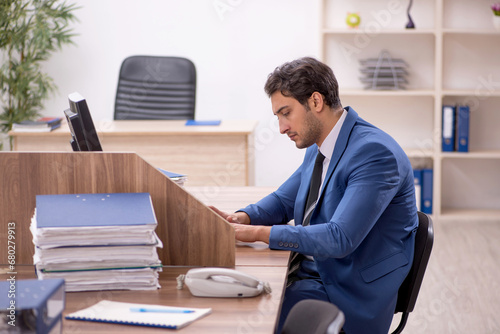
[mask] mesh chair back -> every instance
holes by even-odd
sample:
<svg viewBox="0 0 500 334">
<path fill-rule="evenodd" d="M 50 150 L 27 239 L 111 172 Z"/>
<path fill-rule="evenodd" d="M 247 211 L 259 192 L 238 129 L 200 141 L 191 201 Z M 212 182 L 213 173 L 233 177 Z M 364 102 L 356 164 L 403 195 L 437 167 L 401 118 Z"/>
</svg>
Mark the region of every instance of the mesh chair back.
<svg viewBox="0 0 500 334">
<path fill-rule="evenodd" d="M 115 102 L 115 108 L 114 119 L 118 120 L 127 119 L 139 120 L 144 119 L 194 119 L 195 113 L 196 85 L 196 70 L 194 64 L 186 58 L 174 57 L 132 56 L 125 59 L 121 66 Z"/>
</svg>

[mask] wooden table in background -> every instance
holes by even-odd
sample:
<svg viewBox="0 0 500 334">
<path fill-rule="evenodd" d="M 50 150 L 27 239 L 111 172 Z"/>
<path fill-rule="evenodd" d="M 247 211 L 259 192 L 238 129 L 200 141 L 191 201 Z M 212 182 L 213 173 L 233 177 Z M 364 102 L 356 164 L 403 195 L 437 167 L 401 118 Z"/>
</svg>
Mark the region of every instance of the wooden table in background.
<svg viewBox="0 0 500 334">
<path fill-rule="evenodd" d="M 192 195 L 206 205 L 214 206 L 223 211 L 229 212 L 233 212 L 246 206 L 249 204 L 255 203 L 264 197 L 277 189 L 277 187 L 245 187 L 235 186 L 223 187 L 201 186 L 193 186 L 190 182 L 186 184 L 185 189 Z"/>
<path fill-rule="evenodd" d="M 185 126 L 185 121 L 151 120 L 134 121 L 130 120 L 118 120 L 116 121 L 102 121 L 95 124 L 103 149 L 108 152 L 135 152 L 154 167 L 188 175 L 189 184 L 195 186 L 201 185 L 216 186 L 254 186 L 254 141 L 253 136 L 257 121 L 249 120 L 223 120 L 219 126 Z M 13 139 L 15 151 L 31 151 L 35 152 L 46 151 L 71 151 L 69 129 L 66 123 L 59 128 L 51 132 L 30 132 L 12 131 L 8 133 Z"/>
</svg>

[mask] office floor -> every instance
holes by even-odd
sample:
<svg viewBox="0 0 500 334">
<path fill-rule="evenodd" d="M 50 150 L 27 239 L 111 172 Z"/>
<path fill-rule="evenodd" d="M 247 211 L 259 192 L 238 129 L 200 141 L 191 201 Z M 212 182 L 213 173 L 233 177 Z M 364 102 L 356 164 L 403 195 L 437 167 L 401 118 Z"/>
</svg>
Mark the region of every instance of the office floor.
<svg viewBox="0 0 500 334">
<path fill-rule="evenodd" d="M 468 221 L 440 222 L 434 221 L 435 235 L 434 246 L 417 302 L 415 309 L 410 315 L 404 333 L 409 334 L 434 333 L 444 334 L 477 333 L 487 334 L 500 333 L 500 222 L 478 222 Z M 393 325 L 399 319 L 399 315 L 395 315 Z"/>
</svg>

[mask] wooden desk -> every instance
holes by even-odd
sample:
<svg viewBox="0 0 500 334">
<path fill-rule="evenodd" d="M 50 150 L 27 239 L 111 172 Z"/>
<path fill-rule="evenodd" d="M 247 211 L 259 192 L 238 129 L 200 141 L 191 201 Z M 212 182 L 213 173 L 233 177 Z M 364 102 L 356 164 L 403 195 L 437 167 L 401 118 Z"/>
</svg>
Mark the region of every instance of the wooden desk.
<svg viewBox="0 0 500 334">
<path fill-rule="evenodd" d="M 272 293 L 250 298 L 201 298 L 192 296 L 186 286 L 181 290 L 176 289 L 176 279 L 178 275 L 185 274 L 191 267 L 179 266 L 169 266 L 164 268 L 160 275 L 160 281 L 161 289 L 153 291 L 108 291 L 86 292 L 71 292 L 66 294 L 66 302 L 65 315 L 90 306 L 103 299 L 117 301 L 164 305 L 168 306 L 212 308 L 212 314 L 198 320 L 182 329 L 170 332 L 187 333 L 263 333 L 268 334 L 273 333 L 278 316 L 285 286 L 289 252 L 270 250 L 265 243 L 241 243 L 237 242 L 235 256 L 236 269 L 254 276 L 270 283 Z M 185 189 L 208 205 L 213 205 L 227 211 L 233 211 L 266 195 L 274 189 L 265 187 L 222 187 L 210 196 L 204 196 L 206 187 L 189 187 Z M 68 320 L 63 319 L 63 333 L 117 333 L 121 332 L 138 333 L 167 332 L 163 329 Z M 16 273 L 16 280 L 36 278 L 33 265 L 17 265 L 15 269 Z M 0 267 L 0 280 L 4 280 L 10 276 L 5 266 Z"/>
<path fill-rule="evenodd" d="M 254 185 L 254 168 L 253 135 L 257 122 L 249 120 L 232 120 L 222 121 L 219 126 L 185 126 L 185 121 L 166 121 L 162 120 L 152 121 L 134 121 L 119 120 L 115 121 L 102 121 L 95 124 L 103 149 L 108 152 L 135 152 L 153 166 L 175 172 L 187 174 L 189 185 L 226 186 L 241 186 Z M 63 124 L 59 129 L 46 133 L 12 131 L 8 134 L 13 137 L 14 151 L 71 151 L 69 130 L 67 124 Z"/>
<path fill-rule="evenodd" d="M 114 291 L 74 292 L 66 293 L 66 300 L 65 315 L 90 306 L 103 299 L 116 301 L 184 307 L 212 308 L 212 313 L 206 317 L 200 319 L 182 329 L 174 331 L 181 333 L 273 333 L 275 324 L 280 311 L 280 307 L 286 279 L 287 266 L 289 251 L 273 251 L 261 244 L 253 245 L 237 245 L 237 263 L 241 250 L 245 253 L 245 265 L 237 265 L 236 269 L 252 275 L 270 283 L 272 293 L 250 298 L 202 298 L 192 296 L 186 286 L 181 290 L 176 289 L 176 279 L 178 275 L 186 273 L 189 267 L 165 267 L 160 274 L 160 281 L 161 289 L 150 291 Z M 68 320 L 63 319 L 63 333 L 116 333 L 120 332 L 143 333 L 166 332 L 163 329 Z M 35 278 L 34 268 L 30 265 L 16 266 L 16 280 Z M 5 280 L 7 270 L 0 267 L 0 279 Z"/>
</svg>

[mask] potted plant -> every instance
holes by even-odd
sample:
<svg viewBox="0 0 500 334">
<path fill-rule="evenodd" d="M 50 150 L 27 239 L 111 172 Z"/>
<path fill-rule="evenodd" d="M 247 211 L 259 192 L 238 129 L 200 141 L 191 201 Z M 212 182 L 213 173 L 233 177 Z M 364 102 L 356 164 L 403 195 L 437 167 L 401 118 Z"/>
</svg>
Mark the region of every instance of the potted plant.
<svg viewBox="0 0 500 334">
<path fill-rule="evenodd" d="M 51 54 L 61 49 L 64 44 L 72 43 L 73 35 L 68 25 L 77 18 L 71 13 L 76 9 L 75 5 L 69 5 L 58 0 L 1 0 L 0 6 L 0 132 L 4 134 L 11 130 L 13 124 L 26 120 L 32 120 L 39 117 L 44 101 L 56 88 L 52 78 L 42 71 L 42 63 L 50 58 Z M 9 144 L 12 150 L 12 138 Z"/>
<path fill-rule="evenodd" d="M 496 29 L 496 30 L 500 31 L 500 3 L 495 3 L 491 5 L 491 8 L 494 14 L 493 19 L 493 23 Z"/>
</svg>

